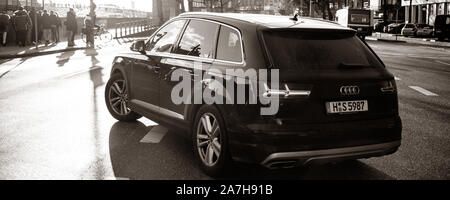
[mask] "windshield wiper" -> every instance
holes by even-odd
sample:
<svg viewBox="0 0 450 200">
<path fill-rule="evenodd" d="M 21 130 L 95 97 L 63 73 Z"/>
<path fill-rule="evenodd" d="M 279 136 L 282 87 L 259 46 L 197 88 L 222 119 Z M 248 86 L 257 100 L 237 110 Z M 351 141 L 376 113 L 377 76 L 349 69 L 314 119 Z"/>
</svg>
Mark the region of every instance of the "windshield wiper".
<svg viewBox="0 0 450 200">
<path fill-rule="evenodd" d="M 362 64 L 352 63 L 340 63 L 339 66 L 339 68 L 344 69 L 357 69 L 366 68 L 370 67 L 370 66 Z"/>
</svg>

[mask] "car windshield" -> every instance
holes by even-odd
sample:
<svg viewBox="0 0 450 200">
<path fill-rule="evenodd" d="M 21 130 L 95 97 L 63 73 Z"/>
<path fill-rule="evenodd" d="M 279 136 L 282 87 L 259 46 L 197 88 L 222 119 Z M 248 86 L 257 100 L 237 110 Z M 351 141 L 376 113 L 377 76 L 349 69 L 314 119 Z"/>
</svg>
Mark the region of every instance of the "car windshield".
<svg viewBox="0 0 450 200">
<path fill-rule="evenodd" d="M 289 31 L 281 31 L 273 30 L 264 32 L 264 39 L 275 68 L 283 69 L 304 70 L 321 70 L 336 69 L 342 67 L 382 67 L 382 65 L 376 57 L 360 39 L 356 37 L 353 32 L 319 32 Z"/>
</svg>

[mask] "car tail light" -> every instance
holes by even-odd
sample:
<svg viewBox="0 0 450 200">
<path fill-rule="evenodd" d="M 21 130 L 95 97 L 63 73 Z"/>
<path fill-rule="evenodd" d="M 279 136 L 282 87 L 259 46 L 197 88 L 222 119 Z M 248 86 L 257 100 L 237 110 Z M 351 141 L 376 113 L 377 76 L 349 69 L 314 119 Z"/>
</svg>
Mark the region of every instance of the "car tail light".
<svg viewBox="0 0 450 200">
<path fill-rule="evenodd" d="M 392 93 L 396 91 L 397 89 L 396 84 L 394 80 L 390 80 L 392 81 L 386 81 L 382 82 L 381 88 L 381 92 L 386 93 Z"/>
</svg>

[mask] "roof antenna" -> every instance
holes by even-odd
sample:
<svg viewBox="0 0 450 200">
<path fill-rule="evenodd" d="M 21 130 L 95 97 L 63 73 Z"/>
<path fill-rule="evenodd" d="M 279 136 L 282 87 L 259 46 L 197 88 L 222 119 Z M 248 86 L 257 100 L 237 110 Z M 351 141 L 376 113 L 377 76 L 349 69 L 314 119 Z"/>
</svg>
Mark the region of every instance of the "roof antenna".
<svg viewBox="0 0 450 200">
<path fill-rule="evenodd" d="M 298 8 L 297 7 L 294 13 L 294 17 L 293 18 L 289 18 L 292 20 L 296 22 L 299 20 L 300 16 L 300 9 Z"/>
</svg>

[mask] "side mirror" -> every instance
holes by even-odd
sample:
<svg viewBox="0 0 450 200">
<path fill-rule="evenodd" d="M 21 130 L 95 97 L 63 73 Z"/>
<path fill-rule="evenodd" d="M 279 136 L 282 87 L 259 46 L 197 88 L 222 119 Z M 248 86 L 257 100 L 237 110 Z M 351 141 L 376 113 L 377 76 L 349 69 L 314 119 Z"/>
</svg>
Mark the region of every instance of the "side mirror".
<svg viewBox="0 0 450 200">
<path fill-rule="evenodd" d="M 138 52 L 145 55 L 146 54 L 145 47 L 145 42 L 144 40 L 141 40 L 134 42 L 130 48 L 131 51 Z"/>
</svg>

